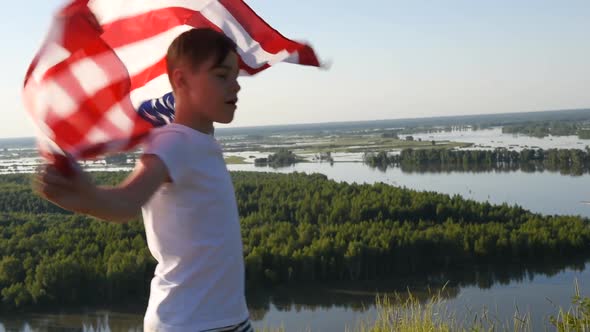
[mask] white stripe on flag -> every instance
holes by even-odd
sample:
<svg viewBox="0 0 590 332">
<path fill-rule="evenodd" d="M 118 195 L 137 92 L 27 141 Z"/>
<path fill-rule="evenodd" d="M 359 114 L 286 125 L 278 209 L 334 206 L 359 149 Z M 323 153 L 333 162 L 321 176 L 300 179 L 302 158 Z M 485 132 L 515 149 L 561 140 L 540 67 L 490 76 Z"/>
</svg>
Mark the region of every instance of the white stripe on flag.
<svg viewBox="0 0 590 332">
<path fill-rule="evenodd" d="M 125 110 L 125 109 L 121 103 L 130 103 L 124 99 L 124 100 L 116 104 L 107 111 L 106 115 L 106 119 L 109 121 L 124 133 L 127 133 L 132 131 L 134 123 L 129 116 Z"/>
<path fill-rule="evenodd" d="M 130 117 L 126 114 L 124 106 L 120 103 L 124 103 L 127 101 L 123 101 L 116 104 L 108 110 L 104 118 L 94 125 L 87 136 L 87 143 L 94 144 L 105 143 L 110 141 L 117 137 L 121 137 L 125 138 L 128 133 L 132 131 L 134 124 Z M 119 135 L 110 131 L 106 131 L 102 128 L 108 128 L 110 124 L 113 125 L 121 131 Z M 123 139 L 115 144 L 121 147 L 129 140 Z"/>
<path fill-rule="evenodd" d="M 289 63 L 298 64 L 299 62 L 299 53 L 296 51 L 289 55 L 284 61 Z"/>
<path fill-rule="evenodd" d="M 152 37 L 140 41 L 115 48 L 114 51 L 126 67 L 131 77 L 154 65 L 160 61 L 165 55 L 169 46 L 176 37 L 183 32 L 191 29 L 191 26 L 183 25 L 178 26 Z M 266 52 L 260 48 L 258 43 L 251 40 L 249 35 L 241 36 L 237 35 L 242 41 L 238 46 L 238 53 L 249 67 L 256 69 L 266 64 L 266 61 L 270 61 L 271 65 L 282 60 L 289 57 L 289 53 L 285 51 L 275 55 Z M 241 47 L 258 47 L 254 54 L 245 53 L 249 50 L 242 50 Z"/>
<path fill-rule="evenodd" d="M 164 74 L 159 76 L 152 80 L 142 87 L 134 90 L 130 93 L 130 98 L 134 108 L 137 109 L 143 101 L 160 97 L 167 93 L 172 91 L 167 74 Z"/>
<path fill-rule="evenodd" d="M 68 50 L 55 43 L 49 43 L 43 51 L 35 68 L 31 74 L 31 78 L 35 80 L 37 83 L 41 82 L 42 77 L 47 71 L 49 69 L 59 63 L 68 58 L 71 54 Z"/>
<path fill-rule="evenodd" d="M 112 135 L 103 130 L 98 126 L 94 126 L 89 132 L 86 136 L 87 143 L 94 144 L 98 144 L 106 142 L 112 139 Z"/>
<path fill-rule="evenodd" d="M 71 154 L 74 156 L 80 155 L 84 149 L 88 148 L 89 144 L 93 145 L 96 144 L 105 144 L 102 155 L 114 154 L 118 153 L 129 143 L 129 139 L 125 138 L 121 138 L 117 137 L 98 128 L 94 128 L 87 136 L 86 134 L 85 140 L 81 142 L 75 146 L 71 148 Z M 109 136 L 105 138 L 104 134 Z"/>
<path fill-rule="evenodd" d="M 40 84 L 39 99 L 37 105 L 36 116 L 40 119 L 44 120 L 50 106 L 53 111 L 61 117 L 64 118 L 70 115 L 76 111 L 79 105 L 79 103 L 59 85 L 59 84 L 52 80 L 47 80 Z"/>
<path fill-rule="evenodd" d="M 87 96 L 91 96 L 114 81 L 109 77 L 107 75 L 103 69 L 97 65 L 93 58 L 86 57 L 72 64 L 70 68 L 74 76 L 77 78 L 80 85 L 83 89 Z"/>
<path fill-rule="evenodd" d="M 217 0 L 129 0 L 90 0 L 88 6 L 96 17 L 100 25 L 108 24 L 121 19 L 143 14 L 156 10 L 173 7 L 180 7 L 187 8 L 192 10 L 199 11 L 210 3 Z"/>
<path fill-rule="evenodd" d="M 238 47 L 238 52 L 245 64 L 252 68 L 256 69 L 262 67 L 268 62 L 271 66 L 288 58 L 290 62 L 297 63 L 298 57 L 293 58 L 293 55 L 284 50 L 276 54 L 269 53 L 262 48 L 260 44 L 251 37 L 240 24 L 223 5 L 216 1 L 212 1 L 209 5 L 201 10 L 201 14 L 208 20 L 220 28 L 235 41 Z M 115 48 L 114 50 L 117 55 L 126 66 L 131 77 L 139 73 L 160 61 L 164 56 L 170 44 L 179 34 L 192 28 L 191 26 L 182 25 L 170 29 L 152 37 L 139 41 Z M 106 0 L 94 0 L 100 3 Z M 163 0 L 158 0 L 156 5 Z M 136 5 L 135 0 L 132 4 Z"/>
<path fill-rule="evenodd" d="M 221 3 L 215 1 L 201 11 L 201 14 L 208 20 L 222 29 L 224 33 L 232 38 L 236 43 L 240 51 L 239 54 L 247 65 L 255 69 L 260 68 L 268 62 L 271 66 L 283 60 L 289 56 L 288 52 L 284 50 L 276 54 L 272 54 L 265 51 L 257 41 L 252 38 L 242 26 Z"/>
<path fill-rule="evenodd" d="M 181 25 L 150 38 L 137 42 L 116 48 L 114 51 L 126 67 L 131 77 L 141 72 L 147 68 L 155 64 L 162 59 L 165 55 L 169 46 L 176 37 L 183 32 L 189 30 L 191 26 Z"/>
</svg>

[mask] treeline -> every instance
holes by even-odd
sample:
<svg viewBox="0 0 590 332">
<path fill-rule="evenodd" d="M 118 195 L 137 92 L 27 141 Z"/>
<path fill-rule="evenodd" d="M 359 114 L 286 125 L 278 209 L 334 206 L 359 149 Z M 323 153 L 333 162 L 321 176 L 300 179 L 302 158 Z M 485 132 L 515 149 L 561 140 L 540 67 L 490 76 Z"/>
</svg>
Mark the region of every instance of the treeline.
<svg viewBox="0 0 590 332">
<path fill-rule="evenodd" d="M 580 175 L 590 171 L 590 150 L 570 149 L 524 149 L 520 151 L 516 151 L 503 148 L 497 148 L 493 150 L 463 150 L 441 149 L 403 149 L 399 155 L 391 155 L 385 152 L 373 153 L 365 153 L 363 160 L 369 166 L 385 169 L 389 166 L 400 166 L 402 171 L 411 172 L 416 171 L 420 172 L 461 171 L 488 171 L 492 170 L 507 171 L 521 170 L 526 172 L 545 171 L 558 171 L 564 174 Z"/>
<path fill-rule="evenodd" d="M 560 260 L 565 256 L 587 255 L 590 248 L 590 220 L 572 216 L 541 216 L 515 206 L 480 203 L 459 197 L 427 192 L 419 192 L 382 184 L 366 185 L 339 183 L 329 180 L 322 175 L 250 173 L 233 173 L 241 220 L 248 285 L 272 284 L 307 281 L 370 280 L 399 276 L 451 270 L 459 266 L 490 263 L 499 264 Z M 30 192 L 28 176 L 22 175 L 0 176 L 0 299 L 4 310 L 37 306 L 91 304 L 146 300 L 155 264 L 146 246 L 143 226 L 139 219 L 124 225 L 116 225 L 69 213 L 51 206 Z M 126 173 L 95 173 L 98 183 L 117 183 Z"/>
<path fill-rule="evenodd" d="M 299 157 L 291 151 L 287 149 L 279 149 L 279 151 L 273 154 L 269 154 L 267 158 L 257 158 L 254 160 L 255 166 L 261 166 L 282 167 L 289 166 L 294 164 L 303 160 L 303 159 Z"/>
<path fill-rule="evenodd" d="M 522 134 L 542 138 L 550 135 L 553 136 L 561 136 L 576 135 L 581 139 L 590 139 L 590 124 L 588 121 L 582 122 L 558 121 L 549 121 L 547 122 L 536 122 L 520 124 L 505 125 L 501 128 L 503 133 L 509 133 Z"/>
</svg>

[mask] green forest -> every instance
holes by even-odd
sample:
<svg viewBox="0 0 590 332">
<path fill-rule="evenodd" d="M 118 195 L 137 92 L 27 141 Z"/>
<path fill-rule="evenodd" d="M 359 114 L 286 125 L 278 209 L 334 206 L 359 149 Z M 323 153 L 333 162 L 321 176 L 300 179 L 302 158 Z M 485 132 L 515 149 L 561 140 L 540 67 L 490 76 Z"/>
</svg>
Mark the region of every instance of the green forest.
<svg viewBox="0 0 590 332">
<path fill-rule="evenodd" d="M 526 264 L 537 262 L 559 261 L 566 257 L 587 257 L 590 247 L 590 219 L 573 216 L 546 216 L 532 213 L 517 206 L 493 205 L 431 192 L 420 192 L 383 184 L 365 185 L 341 183 L 329 180 L 323 175 L 234 172 L 233 176 L 241 219 L 247 282 L 250 287 L 302 283 L 313 281 L 380 280 L 391 276 L 414 275 L 429 272 L 446 271 L 475 264 Z M 30 175 L 5 175 L 0 177 L 0 294 L 2 310 L 24 310 L 28 308 L 85 304 L 110 304 L 122 301 L 144 301 L 147 297 L 155 263 L 146 246 L 144 230 L 140 218 L 124 225 L 111 224 L 64 211 L 37 197 L 30 189 Z M 92 173 L 99 184 L 115 184 L 128 173 Z"/>
<path fill-rule="evenodd" d="M 590 150 L 572 149 L 524 149 L 520 151 L 516 151 L 503 148 L 497 148 L 493 150 L 462 150 L 440 149 L 404 149 L 397 155 L 391 155 L 385 152 L 373 153 L 365 153 L 363 159 L 368 166 L 385 169 L 389 166 L 399 166 L 404 172 L 480 171 L 510 171 L 521 170 L 526 172 L 545 171 L 551 171 L 571 175 L 581 175 L 590 171 Z"/>
</svg>

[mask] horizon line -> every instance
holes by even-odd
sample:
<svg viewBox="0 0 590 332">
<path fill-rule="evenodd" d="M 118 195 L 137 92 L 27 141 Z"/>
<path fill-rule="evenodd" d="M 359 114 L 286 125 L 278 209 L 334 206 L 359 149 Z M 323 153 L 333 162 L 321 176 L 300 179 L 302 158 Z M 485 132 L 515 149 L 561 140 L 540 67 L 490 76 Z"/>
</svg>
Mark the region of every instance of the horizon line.
<svg viewBox="0 0 590 332">
<path fill-rule="evenodd" d="M 466 117 L 489 116 L 497 116 L 521 114 L 540 113 L 560 112 L 569 111 L 590 111 L 590 107 L 586 108 L 556 109 L 536 111 L 521 111 L 513 112 L 493 113 L 471 114 L 445 115 L 437 116 L 433 116 L 397 118 L 385 118 L 369 120 L 352 120 L 334 121 L 312 122 L 288 123 L 283 123 L 259 125 L 252 125 L 228 127 L 216 128 L 221 131 L 236 129 L 250 129 L 270 127 L 295 126 L 296 125 L 322 125 L 366 122 L 389 121 L 403 121 L 425 119 L 440 119 L 456 117 Z M 0 139 L 20 139 L 35 138 L 35 136 L 2 136 Z"/>
</svg>

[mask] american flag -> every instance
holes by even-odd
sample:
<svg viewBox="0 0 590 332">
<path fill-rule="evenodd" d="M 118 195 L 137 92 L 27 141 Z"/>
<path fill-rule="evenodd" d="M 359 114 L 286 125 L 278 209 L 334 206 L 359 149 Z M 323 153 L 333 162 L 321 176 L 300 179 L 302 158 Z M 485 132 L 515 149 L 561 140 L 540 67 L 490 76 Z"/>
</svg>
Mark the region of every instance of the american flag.
<svg viewBox="0 0 590 332">
<path fill-rule="evenodd" d="M 38 130 L 37 136 L 41 154 L 49 158 L 57 153 L 67 152 L 76 159 L 89 159 L 102 155 L 130 150 L 136 146 L 152 128 L 174 121 L 174 102 L 166 72 L 165 55 L 169 44 L 181 33 L 194 27 L 208 27 L 221 31 L 237 43 L 241 75 L 253 75 L 279 62 L 319 66 L 318 58 L 310 46 L 286 38 L 260 18 L 247 4 L 240 0 L 73 0 L 55 15 L 50 31 L 26 73 L 23 95 L 25 106 Z"/>
</svg>

